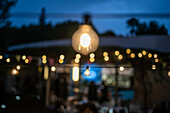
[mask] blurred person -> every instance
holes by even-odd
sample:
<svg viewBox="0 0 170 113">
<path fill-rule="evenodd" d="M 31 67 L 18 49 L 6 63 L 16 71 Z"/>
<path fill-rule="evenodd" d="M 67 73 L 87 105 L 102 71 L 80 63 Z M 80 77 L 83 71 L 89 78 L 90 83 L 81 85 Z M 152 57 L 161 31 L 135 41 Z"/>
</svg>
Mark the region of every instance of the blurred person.
<svg viewBox="0 0 170 113">
<path fill-rule="evenodd" d="M 88 95 L 87 96 L 89 101 L 97 101 L 97 87 L 93 81 L 91 81 L 88 88 Z"/>
<path fill-rule="evenodd" d="M 100 102 L 101 105 L 102 103 L 108 101 L 108 89 L 103 80 L 102 83 L 100 87 L 101 93 L 99 102 Z"/>
</svg>

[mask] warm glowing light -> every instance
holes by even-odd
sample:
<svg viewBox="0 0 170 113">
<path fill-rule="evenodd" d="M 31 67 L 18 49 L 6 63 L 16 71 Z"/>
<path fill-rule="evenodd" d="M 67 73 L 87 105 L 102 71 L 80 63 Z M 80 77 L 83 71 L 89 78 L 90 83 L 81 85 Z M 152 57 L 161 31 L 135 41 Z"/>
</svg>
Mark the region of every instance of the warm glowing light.
<svg viewBox="0 0 170 113">
<path fill-rule="evenodd" d="M 0 55 L 0 59 L 3 59 L 3 57 L 4 56 Z"/>
<path fill-rule="evenodd" d="M 152 56 L 151 52 L 150 54 L 149 52 L 148 57 L 151 58 Z"/>
<path fill-rule="evenodd" d="M 159 62 L 159 59 L 157 58 L 156 57 L 155 62 Z"/>
<path fill-rule="evenodd" d="M 94 52 L 93 54 L 92 52 L 90 55 L 90 58 L 94 58 L 95 56 Z"/>
<path fill-rule="evenodd" d="M 135 54 L 133 53 L 132 52 L 130 56 L 132 57 L 130 58 L 135 58 Z"/>
<path fill-rule="evenodd" d="M 26 59 L 26 55 L 23 55 L 22 58 L 24 61 Z"/>
<path fill-rule="evenodd" d="M 45 60 L 44 58 L 42 61 L 43 64 L 46 64 L 47 62 L 46 58 Z"/>
<path fill-rule="evenodd" d="M 49 67 L 45 66 L 44 69 L 44 79 L 47 80 L 49 76 Z"/>
<path fill-rule="evenodd" d="M 95 58 L 90 58 L 90 62 L 94 62 L 95 60 Z"/>
<path fill-rule="evenodd" d="M 85 48 L 89 47 L 89 46 L 91 42 L 91 36 L 90 38 L 89 34 L 85 33 L 83 33 L 80 38 L 80 45 Z"/>
<path fill-rule="evenodd" d="M 115 51 L 115 55 L 117 56 L 121 53 L 119 51 Z"/>
<path fill-rule="evenodd" d="M 104 59 L 105 61 L 109 61 L 109 57 L 107 56 L 105 56 Z"/>
<path fill-rule="evenodd" d="M 126 53 L 129 54 L 131 53 L 131 49 L 126 49 Z"/>
<path fill-rule="evenodd" d="M 74 91 L 75 93 L 79 93 L 80 89 L 79 91 L 79 88 L 74 88 Z"/>
<path fill-rule="evenodd" d="M 46 54 L 45 56 L 44 54 L 42 57 L 43 60 L 46 60 L 47 58 Z"/>
<path fill-rule="evenodd" d="M 75 58 L 74 62 L 75 60 L 75 63 L 79 63 L 80 61 L 80 59 L 79 58 Z"/>
<path fill-rule="evenodd" d="M 76 58 L 80 59 L 81 57 L 81 55 L 80 54 L 76 54 Z"/>
<path fill-rule="evenodd" d="M 83 73 L 87 76 L 91 75 L 90 74 L 90 73 L 89 69 L 85 69 L 87 70 Z"/>
<path fill-rule="evenodd" d="M 103 54 L 104 58 L 106 56 L 108 56 L 108 54 L 109 53 L 105 52 Z"/>
<path fill-rule="evenodd" d="M 25 63 L 29 63 L 29 59 L 25 59 Z"/>
<path fill-rule="evenodd" d="M 154 58 L 157 58 L 159 56 L 156 54 L 154 54 Z"/>
<path fill-rule="evenodd" d="M 6 61 L 7 62 L 9 63 L 10 62 L 10 58 L 7 58 Z"/>
<path fill-rule="evenodd" d="M 169 70 L 168 75 L 170 78 L 170 72 Z"/>
<path fill-rule="evenodd" d="M 125 68 L 122 66 L 120 67 L 120 71 L 124 71 Z"/>
<path fill-rule="evenodd" d="M 60 55 L 60 59 L 64 60 L 65 56 L 64 55 Z"/>
<path fill-rule="evenodd" d="M 65 62 L 64 61 L 63 59 L 59 59 L 59 63 L 61 64 Z"/>
<path fill-rule="evenodd" d="M 146 51 L 144 49 L 142 52 L 143 55 L 146 55 Z"/>
<path fill-rule="evenodd" d="M 18 64 L 16 67 L 17 70 L 20 70 L 21 68 L 20 64 L 19 66 Z"/>
<path fill-rule="evenodd" d="M 11 73 L 13 74 L 11 75 L 15 75 L 19 74 L 19 71 L 14 68 L 15 69 L 12 69 Z"/>
<path fill-rule="evenodd" d="M 156 65 L 152 65 L 152 69 L 155 70 L 156 69 Z"/>
<path fill-rule="evenodd" d="M 56 67 L 54 66 L 52 66 L 51 69 L 51 71 L 55 72 L 56 71 Z"/>
<path fill-rule="evenodd" d="M 119 60 L 122 60 L 123 59 L 123 55 L 120 54 L 118 57 Z"/>
<path fill-rule="evenodd" d="M 72 72 L 72 80 L 76 82 L 77 81 L 79 81 L 79 67 L 78 66 L 74 66 Z"/>
<path fill-rule="evenodd" d="M 142 58 L 142 53 L 138 53 L 138 57 L 141 58 Z"/>
</svg>

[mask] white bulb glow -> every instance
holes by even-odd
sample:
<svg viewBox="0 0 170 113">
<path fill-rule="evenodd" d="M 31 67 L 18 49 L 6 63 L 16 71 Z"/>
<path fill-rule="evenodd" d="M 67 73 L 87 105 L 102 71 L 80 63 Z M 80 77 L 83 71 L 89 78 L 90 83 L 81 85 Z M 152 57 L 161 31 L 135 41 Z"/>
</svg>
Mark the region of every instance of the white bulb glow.
<svg viewBox="0 0 170 113">
<path fill-rule="evenodd" d="M 89 46 L 91 42 L 91 38 L 87 33 L 83 33 L 80 38 L 80 45 L 85 48 Z"/>
</svg>

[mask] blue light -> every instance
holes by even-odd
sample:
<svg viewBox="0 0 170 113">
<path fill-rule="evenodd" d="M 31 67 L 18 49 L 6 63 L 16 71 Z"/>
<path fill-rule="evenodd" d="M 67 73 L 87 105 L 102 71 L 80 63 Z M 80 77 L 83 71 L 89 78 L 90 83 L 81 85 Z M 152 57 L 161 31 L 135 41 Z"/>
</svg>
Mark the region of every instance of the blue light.
<svg viewBox="0 0 170 113">
<path fill-rule="evenodd" d="M 40 100 L 41 99 L 40 95 L 37 95 L 37 99 Z"/>
<path fill-rule="evenodd" d="M 20 96 L 16 96 L 16 100 L 20 100 Z"/>
<path fill-rule="evenodd" d="M 97 75 L 96 71 L 90 70 L 90 74 L 91 75 L 87 76 L 84 74 L 85 70 L 83 73 L 84 78 L 88 80 L 94 80 L 97 76 Z"/>
<path fill-rule="evenodd" d="M 4 109 L 6 108 L 6 105 L 2 104 L 4 105 L 1 105 L 1 108 Z"/>
</svg>

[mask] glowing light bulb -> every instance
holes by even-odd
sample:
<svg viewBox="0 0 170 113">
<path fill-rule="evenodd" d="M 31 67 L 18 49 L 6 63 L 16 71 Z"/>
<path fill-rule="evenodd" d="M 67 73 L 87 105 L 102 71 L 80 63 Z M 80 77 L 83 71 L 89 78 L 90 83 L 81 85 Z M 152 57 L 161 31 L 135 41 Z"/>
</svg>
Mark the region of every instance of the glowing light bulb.
<svg viewBox="0 0 170 113">
<path fill-rule="evenodd" d="M 156 65 L 152 65 L 152 69 L 155 70 L 156 69 Z"/>
<path fill-rule="evenodd" d="M 80 59 L 81 57 L 81 55 L 80 54 L 76 54 L 76 58 Z"/>
<path fill-rule="evenodd" d="M 131 49 L 127 49 L 126 52 L 128 54 L 132 53 L 131 52 Z"/>
<path fill-rule="evenodd" d="M 95 56 L 94 52 L 93 54 L 92 52 L 90 55 L 90 58 L 94 58 Z"/>
<path fill-rule="evenodd" d="M 60 55 L 60 59 L 64 60 L 65 56 L 64 55 Z"/>
<path fill-rule="evenodd" d="M 115 55 L 117 56 L 121 53 L 119 51 L 115 51 Z"/>
<path fill-rule="evenodd" d="M 90 62 L 94 62 L 95 60 L 95 58 L 90 58 Z"/>
<path fill-rule="evenodd" d="M 155 62 L 159 62 L 159 59 L 157 58 L 156 57 Z"/>
<path fill-rule="evenodd" d="M 47 62 L 46 58 L 45 60 L 44 58 L 42 61 L 43 64 L 46 64 Z"/>
<path fill-rule="evenodd" d="M 63 59 L 59 59 L 59 63 L 61 64 L 65 62 L 64 61 Z"/>
<path fill-rule="evenodd" d="M 140 58 L 142 58 L 142 53 L 139 53 L 138 56 Z"/>
<path fill-rule="evenodd" d="M 169 70 L 168 75 L 170 78 L 170 72 Z"/>
<path fill-rule="evenodd" d="M 79 63 L 80 61 L 80 59 L 79 58 L 75 58 L 74 62 L 75 60 L 75 63 Z"/>
<path fill-rule="evenodd" d="M 16 75 L 20 72 L 14 68 L 15 69 L 12 69 L 11 73 L 13 74 L 11 75 Z"/>
<path fill-rule="evenodd" d="M 152 56 L 151 52 L 150 54 L 149 52 L 148 57 L 151 58 Z"/>
<path fill-rule="evenodd" d="M 135 58 L 135 54 L 133 53 L 132 52 L 130 56 L 132 57 L 130 58 Z"/>
<path fill-rule="evenodd" d="M 56 71 L 56 67 L 54 66 L 52 66 L 51 69 L 51 71 L 54 71 L 52 72 Z"/>
<path fill-rule="evenodd" d="M 16 67 L 17 70 L 20 70 L 21 68 L 20 64 L 19 66 L 18 64 Z"/>
<path fill-rule="evenodd" d="M 124 71 L 125 68 L 122 66 L 120 67 L 120 71 Z"/>
<path fill-rule="evenodd" d="M 47 59 L 47 57 L 48 56 L 44 55 L 42 57 L 43 60 Z"/>
<path fill-rule="evenodd" d="M 120 54 L 118 57 L 119 60 L 122 60 L 123 59 L 123 55 Z"/>
<path fill-rule="evenodd" d="M 23 55 L 22 58 L 24 61 L 26 59 L 26 55 Z"/>
<path fill-rule="evenodd" d="M 159 56 L 156 54 L 154 54 L 154 58 L 157 58 Z"/>
<path fill-rule="evenodd" d="M 103 56 L 108 56 L 108 54 L 109 53 L 105 52 L 104 51 Z"/>
<path fill-rule="evenodd" d="M 25 59 L 25 63 L 29 63 L 29 59 Z"/>
<path fill-rule="evenodd" d="M 146 51 L 144 49 L 142 52 L 143 55 L 146 55 Z"/>
<path fill-rule="evenodd" d="M 88 76 L 90 75 L 89 67 L 87 65 L 86 70 L 84 73 L 87 77 Z"/>
<path fill-rule="evenodd" d="M 9 63 L 10 62 L 10 58 L 7 58 L 6 61 L 7 62 Z"/>
<path fill-rule="evenodd" d="M 80 38 L 80 45 L 85 48 L 89 46 L 91 42 L 91 36 L 90 38 L 89 34 L 85 33 L 83 33 Z"/>
<path fill-rule="evenodd" d="M 107 56 L 105 56 L 104 59 L 105 61 L 109 61 L 109 57 Z"/>
<path fill-rule="evenodd" d="M 0 59 L 3 59 L 3 57 L 4 56 L 0 55 Z"/>
</svg>

